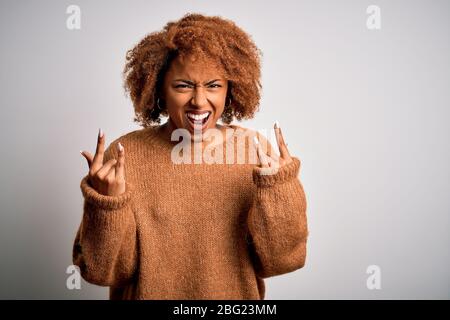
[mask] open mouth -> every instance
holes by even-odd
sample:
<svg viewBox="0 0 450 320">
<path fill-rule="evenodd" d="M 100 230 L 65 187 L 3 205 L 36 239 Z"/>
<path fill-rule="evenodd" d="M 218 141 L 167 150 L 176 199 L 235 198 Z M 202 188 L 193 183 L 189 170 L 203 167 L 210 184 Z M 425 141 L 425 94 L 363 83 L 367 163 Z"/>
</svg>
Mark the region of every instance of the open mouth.
<svg viewBox="0 0 450 320">
<path fill-rule="evenodd" d="M 209 111 L 199 114 L 188 112 L 185 113 L 188 120 L 188 121 L 192 127 L 194 130 L 194 128 L 203 130 L 206 126 L 210 117 L 211 113 L 212 112 Z"/>
</svg>

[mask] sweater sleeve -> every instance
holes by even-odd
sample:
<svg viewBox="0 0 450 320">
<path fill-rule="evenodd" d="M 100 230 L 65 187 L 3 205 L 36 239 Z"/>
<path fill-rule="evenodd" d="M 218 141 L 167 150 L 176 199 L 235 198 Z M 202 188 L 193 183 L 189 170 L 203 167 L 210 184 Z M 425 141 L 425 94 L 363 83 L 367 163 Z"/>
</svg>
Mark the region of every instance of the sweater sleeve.
<svg viewBox="0 0 450 320">
<path fill-rule="evenodd" d="M 257 276 L 264 278 L 288 273 L 303 267 L 306 259 L 306 248 L 308 233 L 306 210 L 306 197 L 301 183 L 298 178 L 300 166 L 300 159 L 292 157 L 293 161 L 279 169 L 275 174 L 263 174 L 263 169 L 257 166 L 253 170 L 253 180 L 256 185 L 256 195 L 248 216 L 248 225 L 251 251 Z"/>
<path fill-rule="evenodd" d="M 88 282 L 102 286 L 120 286 L 129 283 L 135 273 L 137 264 L 137 252 L 136 223 L 132 207 L 133 185 L 126 181 L 126 191 L 118 196 L 108 196 L 99 193 L 90 185 L 87 174 L 81 181 L 80 186 L 84 201 L 82 221 L 77 231 L 73 247 L 73 263 L 79 267 L 81 275 Z M 104 162 L 108 161 L 113 155 L 110 147 L 105 151 Z"/>
</svg>

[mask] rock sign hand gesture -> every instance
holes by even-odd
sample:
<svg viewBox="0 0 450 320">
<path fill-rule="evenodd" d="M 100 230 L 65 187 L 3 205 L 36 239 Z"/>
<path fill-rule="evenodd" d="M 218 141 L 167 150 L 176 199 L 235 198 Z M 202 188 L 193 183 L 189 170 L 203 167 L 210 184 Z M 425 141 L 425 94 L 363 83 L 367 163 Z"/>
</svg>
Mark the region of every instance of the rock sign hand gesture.
<svg viewBox="0 0 450 320">
<path fill-rule="evenodd" d="M 104 154 L 105 136 L 101 129 L 100 129 L 98 134 L 96 151 L 94 157 L 88 152 L 83 151 L 79 151 L 87 160 L 89 168 L 89 182 L 94 189 L 102 195 L 113 196 L 117 196 L 125 192 L 126 188 L 125 175 L 125 155 L 124 148 L 120 142 L 117 144 L 118 160 L 114 159 L 110 159 L 105 163 L 103 163 Z"/>
</svg>

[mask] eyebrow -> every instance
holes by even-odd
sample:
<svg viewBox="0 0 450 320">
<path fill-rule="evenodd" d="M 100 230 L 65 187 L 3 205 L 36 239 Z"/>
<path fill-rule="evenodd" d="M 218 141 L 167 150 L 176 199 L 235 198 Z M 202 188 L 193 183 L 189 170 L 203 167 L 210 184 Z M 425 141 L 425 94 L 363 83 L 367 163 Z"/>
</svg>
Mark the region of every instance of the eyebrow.
<svg viewBox="0 0 450 320">
<path fill-rule="evenodd" d="M 191 84 L 192 85 L 194 85 L 194 82 L 188 80 L 182 79 L 176 79 L 173 81 L 179 81 Z M 207 83 L 207 85 L 212 83 L 216 81 L 220 81 L 222 79 L 213 79 L 215 80 L 211 80 L 205 83 L 206 85 Z"/>
</svg>

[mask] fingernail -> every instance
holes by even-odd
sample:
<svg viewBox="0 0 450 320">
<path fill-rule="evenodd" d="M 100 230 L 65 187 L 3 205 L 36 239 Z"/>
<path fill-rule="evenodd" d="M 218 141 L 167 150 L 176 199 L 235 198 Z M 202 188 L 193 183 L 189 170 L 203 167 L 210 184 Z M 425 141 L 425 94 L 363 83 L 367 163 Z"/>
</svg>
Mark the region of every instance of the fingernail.
<svg viewBox="0 0 450 320">
<path fill-rule="evenodd" d="M 102 138 L 103 136 L 103 132 L 101 128 L 99 128 L 99 137 Z"/>
<path fill-rule="evenodd" d="M 122 152 L 123 151 L 123 147 L 119 141 L 118 144 L 118 148 L 119 152 Z"/>
<path fill-rule="evenodd" d="M 256 136 L 253 137 L 255 145 L 258 145 L 259 143 L 259 142 Z"/>
<path fill-rule="evenodd" d="M 275 130 L 276 129 L 280 128 L 279 123 L 278 121 L 275 121 L 274 126 Z"/>
<path fill-rule="evenodd" d="M 84 155 L 82 150 L 80 150 L 80 154 L 83 155 Z"/>
</svg>

